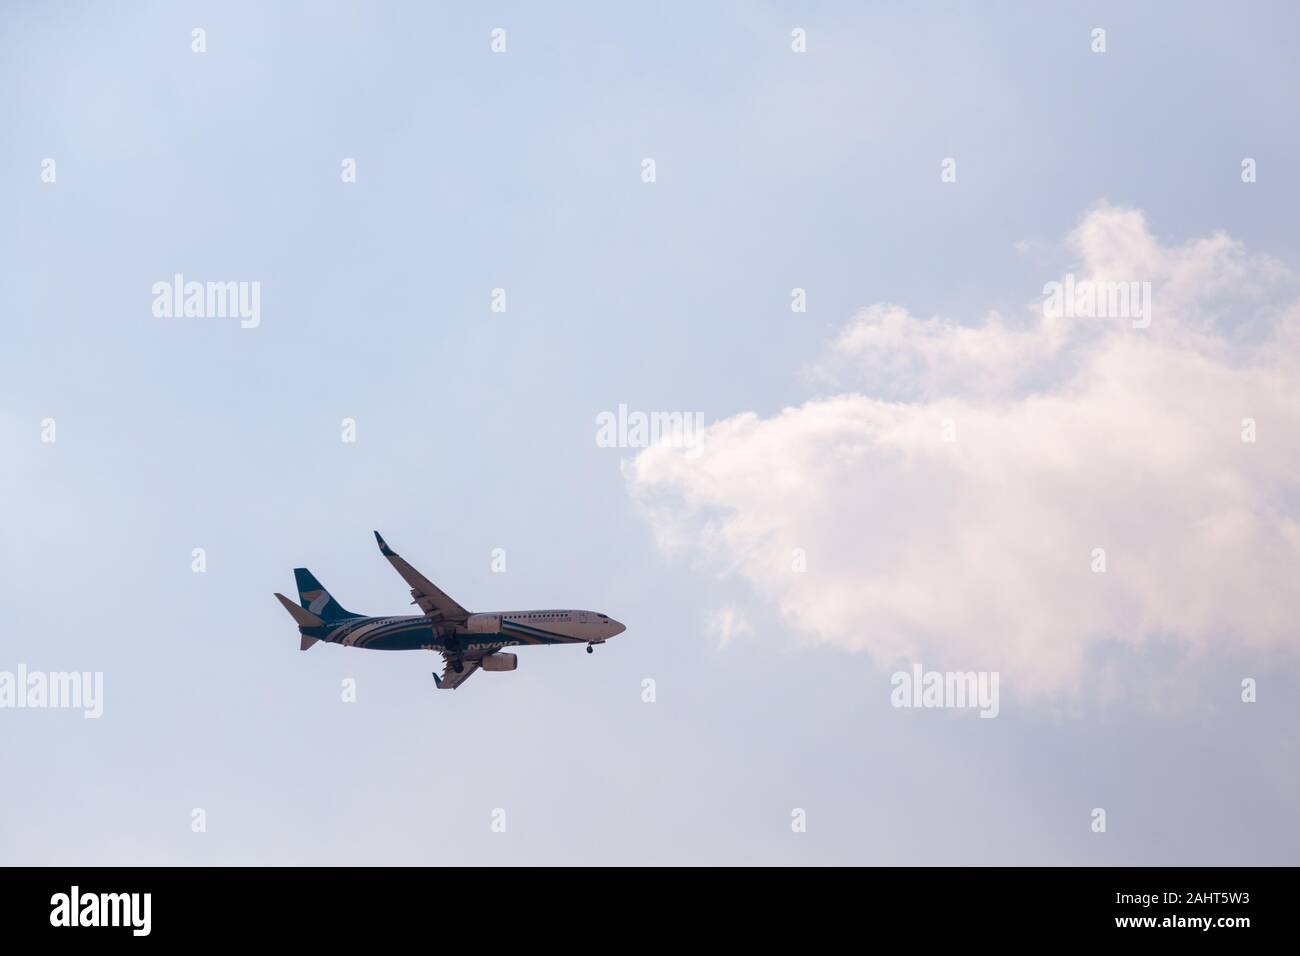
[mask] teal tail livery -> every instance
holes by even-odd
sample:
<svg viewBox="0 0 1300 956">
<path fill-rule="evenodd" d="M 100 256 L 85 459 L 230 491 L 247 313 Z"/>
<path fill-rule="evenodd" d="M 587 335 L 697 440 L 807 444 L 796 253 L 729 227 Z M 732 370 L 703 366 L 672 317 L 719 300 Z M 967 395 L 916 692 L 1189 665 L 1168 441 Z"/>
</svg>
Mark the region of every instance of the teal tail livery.
<svg viewBox="0 0 1300 956">
<path fill-rule="evenodd" d="M 567 609 L 543 609 L 527 611 L 470 612 L 449 597 L 389 547 L 378 532 L 374 533 L 381 552 L 410 588 L 411 598 L 422 614 L 382 617 L 355 614 L 344 609 L 306 568 L 294 569 L 299 598 L 297 604 L 278 592 L 274 595 L 298 625 L 302 651 L 320 642 L 380 650 L 434 650 L 443 657 L 443 672 L 433 674 L 438 689 L 456 689 L 476 671 L 514 671 L 517 667 L 517 655 L 504 652 L 504 648 L 543 644 L 586 644 L 587 653 L 625 630 L 624 625 L 598 611 Z"/>
<path fill-rule="evenodd" d="M 356 616 L 342 608 L 312 574 L 307 568 L 296 568 L 294 572 L 301 606 L 326 621 L 339 621 L 348 619 Z"/>
</svg>

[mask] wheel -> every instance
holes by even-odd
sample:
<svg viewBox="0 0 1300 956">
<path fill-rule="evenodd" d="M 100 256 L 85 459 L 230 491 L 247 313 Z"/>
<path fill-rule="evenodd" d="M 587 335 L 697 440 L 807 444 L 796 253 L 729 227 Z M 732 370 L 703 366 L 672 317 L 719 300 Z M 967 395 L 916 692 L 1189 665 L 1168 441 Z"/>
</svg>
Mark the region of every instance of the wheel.
<svg viewBox="0 0 1300 956">
<path fill-rule="evenodd" d="M 591 654 L 594 652 L 594 648 L 590 645 L 588 645 L 586 649 L 587 654 Z"/>
</svg>

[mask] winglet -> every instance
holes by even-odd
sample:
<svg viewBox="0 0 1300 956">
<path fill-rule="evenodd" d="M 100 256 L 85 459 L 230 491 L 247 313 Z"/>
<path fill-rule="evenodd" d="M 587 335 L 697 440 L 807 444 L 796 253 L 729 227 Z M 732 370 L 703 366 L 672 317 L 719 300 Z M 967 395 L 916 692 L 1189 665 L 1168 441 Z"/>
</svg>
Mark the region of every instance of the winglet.
<svg viewBox="0 0 1300 956">
<path fill-rule="evenodd" d="M 374 531 L 374 534 L 382 554 L 387 557 L 395 554 L 386 543 L 378 531 Z"/>
</svg>

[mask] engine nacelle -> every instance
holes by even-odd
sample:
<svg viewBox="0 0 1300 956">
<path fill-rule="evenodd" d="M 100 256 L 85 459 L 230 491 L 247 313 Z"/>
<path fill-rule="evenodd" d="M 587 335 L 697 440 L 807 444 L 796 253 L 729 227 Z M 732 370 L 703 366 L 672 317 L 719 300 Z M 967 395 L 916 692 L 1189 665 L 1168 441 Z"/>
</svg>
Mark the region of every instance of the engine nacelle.
<svg viewBox="0 0 1300 956">
<path fill-rule="evenodd" d="M 483 656 L 481 660 L 482 670 L 495 672 L 512 671 L 517 668 L 518 659 L 516 654 L 502 652 L 497 652 Z"/>
<path fill-rule="evenodd" d="M 489 614 L 471 614 L 466 621 L 466 631 L 471 634 L 495 634 L 500 632 L 500 616 Z"/>
</svg>

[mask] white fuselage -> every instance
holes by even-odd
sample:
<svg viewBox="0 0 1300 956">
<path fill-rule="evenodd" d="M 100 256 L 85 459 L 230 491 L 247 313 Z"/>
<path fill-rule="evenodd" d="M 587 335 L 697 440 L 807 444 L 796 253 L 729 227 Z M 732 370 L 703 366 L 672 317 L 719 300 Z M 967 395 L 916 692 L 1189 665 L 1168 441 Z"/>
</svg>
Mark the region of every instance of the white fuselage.
<svg viewBox="0 0 1300 956">
<path fill-rule="evenodd" d="M 601 643 L 623 632 L 624 625 L 598 612 L 576 609 L 541 609 L 537 610 L 489 612 L 472 614 L 467 621 L 462 639 L 468 650 L 486 650 L 509 646 L 556 643 Z"/>
</svg>

